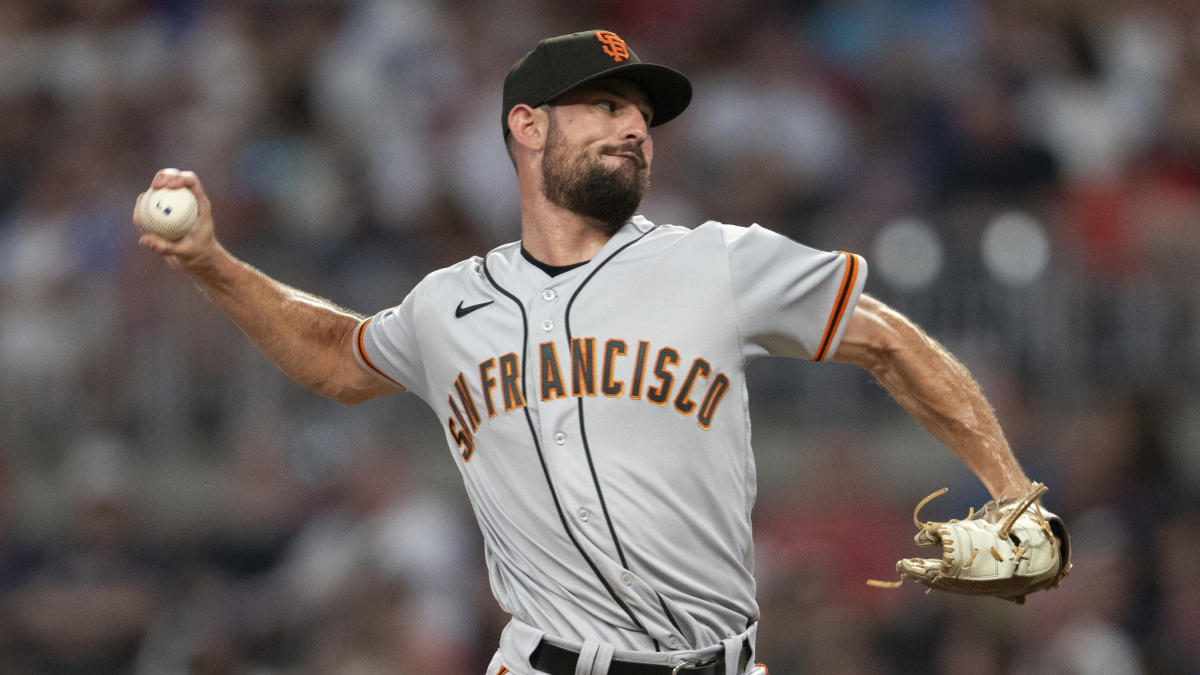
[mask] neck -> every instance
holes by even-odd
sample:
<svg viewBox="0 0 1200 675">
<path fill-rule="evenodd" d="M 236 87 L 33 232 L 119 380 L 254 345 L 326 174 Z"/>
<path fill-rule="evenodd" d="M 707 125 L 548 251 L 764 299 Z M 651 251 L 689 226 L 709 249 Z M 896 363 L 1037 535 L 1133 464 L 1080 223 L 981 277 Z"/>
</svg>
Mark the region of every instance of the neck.
<svg viewBox="0 0 1200 675">
<path fill-rule="evenodd" d="M 523 204 L 522 215 L 522 244 L 527 251 L 538 260 L 553 266 L 562 266 L 585 262 L 594 258 L 612 236 L 610 228 L 605 224 L 569 211 L 547 201 L 543 195 L 539 194 L 533 199 L 526 199 Z"/>
</svg>

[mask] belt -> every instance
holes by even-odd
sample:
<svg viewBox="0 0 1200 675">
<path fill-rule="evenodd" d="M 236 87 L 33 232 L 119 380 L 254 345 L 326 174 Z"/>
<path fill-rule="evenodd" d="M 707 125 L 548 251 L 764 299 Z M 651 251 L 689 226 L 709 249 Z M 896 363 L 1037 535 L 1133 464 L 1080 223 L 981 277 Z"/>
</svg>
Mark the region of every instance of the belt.
<svg viewBox="0 0 1200 675">
<path fill-rule="evenodd" d="M 725 663 L 724 652 L 692 665 L 685 664 L 679 667 L 628 662 L 614 659 L 607 670 L 607 675 L 725 675 Z M 543 639 L 530 656 L 529 661 L 531 666 L 550 675 L 574 675 L 579 653 L 572 650 L 554 645 Z M 751 657 L 750 641 L 745 640 L 739 658 L 739 672 L 743 672 Z"/>
</svg>

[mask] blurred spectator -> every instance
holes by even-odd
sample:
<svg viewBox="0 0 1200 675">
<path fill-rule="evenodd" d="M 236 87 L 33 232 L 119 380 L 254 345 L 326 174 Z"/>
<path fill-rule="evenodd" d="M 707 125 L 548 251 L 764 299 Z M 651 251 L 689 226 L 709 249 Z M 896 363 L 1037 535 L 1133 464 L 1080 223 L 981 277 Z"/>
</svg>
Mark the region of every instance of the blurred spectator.
<svg viewBox="0 0 1200 675">
<path fill-rule="evenodd" d="M 161 564 L 139 541 L 132 470 L 128 451 L 119 438 L 100 435 L 82 438 L 67 457 L 64 470 L 71 497 L 69 537 L 50 546 L 24 586 L 12 595 L 10 621 L 18 645 L 15 671 L 69 673 L 129 673 L 144 632 L 161 602 L 164 590 Z"/>
<path fill-rule="evenodd" d="M 13 481 L 14 472 L 7 457 L 0 456 L 0 671 L 16 673 L 23 658 L 23 643 L 19 631 L 18 622 L 14 621 L 14 597 L 22 594 L 40 563 L 41 551 L 30 541 L 19 520 L 17 510 L 16 486 Z"/>
<path fill-rule="evenodd" d="M 472 670 L 470 642 L 477 627 L 473 607 L 481 562 L 466 546 L 470 542 L 461 523 L 444 499 L 419 488 L 393 446 L 375 441 L 350 449 L 341 477 L 328 488 L 327 502 L 294 538 L 278 568 L 278 580 L 287 614 L 281 618 L 290 634 L 320 636 L 305 647 L 320 672 L 424 672 Z"/>
<path fill-rule="evenodd" d="M 1200 525 L 1200 514 L 1193 508 L 1174 516 L 1159 526 L 1155 538 L 1155 559 L 1159 564 L 1154 566 L 1158 576 L 1156 592 L 1162 606 L 1153 627 L 1142 636 L 1148 647 L 1147 659 L 1156 672 L 1200 672 L 1200 645 L 1195 638 L 1196 626 L 1200 624 L 1200 591 L 1194 582 L 1195 556 L 1200 553 L 1200 547 L 1194 535 Z"/>
<path fill-rule="evenodd" d="M 1018 656 L 1016 672 L 1097 673 L 1127 674 L 1132 675 L 1143 672 L 1146 655 L 1140 654 L 1132 632 L 1122 627 L 1122 621 L 1131 618 L 1138 598 L 1138 578 L 1130 572 L 1138 567 L 1130 531 L 1119 515 L 1105 506 L 1078 515 L 1071 533 L 1075 556 L 1078 562 L 1072 572 L 1072 583 L 1061 587 L 1047 609 L 1034 619 L 1044 643 Z"/>
</svg>

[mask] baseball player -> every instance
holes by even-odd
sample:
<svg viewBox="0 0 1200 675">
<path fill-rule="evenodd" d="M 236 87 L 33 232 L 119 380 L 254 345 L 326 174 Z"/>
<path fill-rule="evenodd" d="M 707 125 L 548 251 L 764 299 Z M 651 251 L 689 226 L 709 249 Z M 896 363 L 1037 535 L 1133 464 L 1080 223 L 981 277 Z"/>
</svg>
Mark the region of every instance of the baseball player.
<svg viewBox="0 0 1200 675">
<path fill-rule="evenodd" d="M 609 31 L 588 31 L 543 40 L 514 66 L 503 83 L 502 133 L 518 175 L 522 202 L 521 240 L 430 274 L 397 305 L 365 318 L 269 278 L 224 250 L 214 234 L 210 203 L 195 174 L 167 169 L 154 176 L 152 187 L 189 187 L 200 200 L 200 223 L 178 243 L 144 233 L 139 242 L 190 277 L 285 373 L 303 385 L 346 404 L 409 390 L 436 411 L 482 532 L 490 583 L 496 600 L 511 617 L 486 674 L 639 675 L 766 673 L 755 661 L 756 603 L 750 514 L 757 493 L 744 369 L 749 361 L 768 355 L 858 364 L 872 373 L 900 403 L 961 458 L 997 499 L 1022 496 L 1032 485 L 1014 458 L 988 404 L 963 366 L 907 319 L 862 292 L 868 264 L 856 254 L 813 250 L 766 229 L 707 222 L 693 228 L 654 223 L 634 214 L 648 184 L 655 149 L 650 131 L 685 111 L 693 93 L 688 78 L 671 68 L 642 62 L 621 38 Z"/>
</svg>

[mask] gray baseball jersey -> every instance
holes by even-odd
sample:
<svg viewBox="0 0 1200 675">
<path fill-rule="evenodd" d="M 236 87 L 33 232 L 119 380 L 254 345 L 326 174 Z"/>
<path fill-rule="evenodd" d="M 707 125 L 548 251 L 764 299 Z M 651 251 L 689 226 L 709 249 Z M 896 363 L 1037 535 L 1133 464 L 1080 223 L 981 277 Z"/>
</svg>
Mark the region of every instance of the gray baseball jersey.
<svg viewBox="0 0 1200 675">
<path fill-rule="evenodd" d="M 429 275 L 398 305 L 361 323 L 356 340 L 358 358 L 367 366 L 420 396 L 440 417 L 484 539 L 491 587 L 500 605 L 515 618 L 560 638 L 601 640 L 628 651 L 699 649 L 744 632 L 757 618 L 750 514 L 757 493 L 744 369 L 751 359 L 772 354 L 821 361 L 835 351 L 866 278 L 866 263 L 854 254 L 815 251 L 765 229 L 708 222 L 694 229 L 657 225 L 637 216 L 619 230 L 592 261 L 553 277 L 525 258 L 516 242 Z"/>
</svg>

